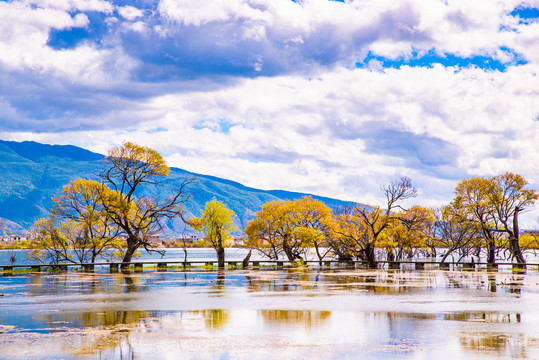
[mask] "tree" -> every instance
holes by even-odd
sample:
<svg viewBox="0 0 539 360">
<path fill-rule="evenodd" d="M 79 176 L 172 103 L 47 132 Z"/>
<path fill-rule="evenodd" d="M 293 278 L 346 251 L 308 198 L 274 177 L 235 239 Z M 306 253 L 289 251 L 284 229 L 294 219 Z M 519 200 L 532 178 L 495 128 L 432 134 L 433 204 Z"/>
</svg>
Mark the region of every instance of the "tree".
<svg viewBox="0 0 539 360">
<path fill-rule="evenodd" d="M 189 219 L 188 224 L 196 230 L 205 233 L 205 241 L 209 242 L 216 251 L 218 260 L 218 267 L 222 269 L 225 265 L 225 248 L 229 235 L 235 230 L 235 226 L 233 225 L 234 217 L 234 212 L 226 207 L 224 204 L 214 199 L 205 204 L 205 208 L 201 215 L 201 217 Z"/>
<path fill-rule="evenodd" d="M 255 218 L 248 223 L 245 231 L 249 238 L 250 245 L 272 259 L 278 259 L 283 252 L 289 261 L 302 260 L 307 248 L 314 247 L 320 262 L 327 254 L 330 249 L 326 249 L 331 223 L 331 210 L 324 203 L 307 196 L 296 200 L 282 200 L 269 202 L 263 205 L 262 209 L 256 214 Z"/>
<path fill-rule="evenodd" d="M 0 218 L 0 227 L 2 230 L 0 233 L 0 239 L 2 239 L 7 242 L 8 235 L 7 237 L 5 220 L 2 218 Z M 13 242 L 10 248 L 8 248 L 8 251 L 10 263 L 15 263 L 16 261 L 16 253 L 12 250 L 14 250 Z M 3 247 L 5 248 L 6 247 L 2 246 Z"/>
<path fill-rule="evenodd" d="M 378 206 L 374 207 L 361 204 L 354 205 L 353 209 L 349 209 L 342 214 L 338 214 L 336 219 L 338 224 L 335 228 L 336 235 L 342 238 L 347 239 L 359 246 L 358 253 L 361 259 L 367 261 L 369 267 L 376 268 L 375 248 L 380 245 L 381 241 L 385 241 L 387 246 L 387 230 L 396 224 L 397 217 L 394 213 L 394 209 L 399 209 L 404 210 L 400 204 L 401 201 L 411 198 L 416 196 L 417 192 L 413 186 L 410 178 L 403 177 L 396 181 L 392 182 L 388 185 L 381 188 L 386 198 L 386 202 L 387 206 L 385 211 Z M 388 253 L 390 260 L 393 256 L 393 247 L 390 247 Z"/>
<path fill-rule="evenodd" d="M 287 209 L 287 204 L 285 200 L 267 202 L 263 205 L 261 210 L 256 213 L 255 218 L 249 221 L 244 231 L 248 237 L 250 246 L 256 249 L 268 258 L 277 260 L 286 248 L 289 253 L 288 255 L 293 256 L 286 244 L 291 236 L 290 225 L 290 218 Z M 285 245 L 283 248 L 283 241 Z"/>
<path fill-rule="evenodd" d="M 94 263 L 98 257 L 112 257 L 110 252 L 105 256 L 106 250 L 111 247 L 119 248 L 118 226 L 111 221 L 103 205 L 103 199 L 109 190 L 105 184 L 95 181 L 80 178 L 64 186 L 61 194 L 54 199 L 55 205 L 51 212 L 52 217 L 60 221 L 60 231 L 72 249 L 80 263 L 89 262 Z"/>
<path fill-rule="evenodd" d="M 525 260 L 522 254 L 519 243 L 519 229 L 518 216 L 529 207 L 533 205 L 538 198 L 538 193 L 531 189 L 525 189 L 528 182 L 520 175 L 507 172 L 489 179 L 493 185 L 489 189 L 488 198 L 493 207 L 496 231 L 507 234 L 509 243 L 509 249 L 513 258 L 520 264 L 525 264 Z"/>
<path fill-rule="evenodd" d="M 295 223 L 294 236 L 302 241 L 300 242 L 309 247 L 314 247 L 317 257 L 321 262 L 330 250 L 327 241 L 330 235 L 332 224 L 332 220 L 331 209 L 319 200 L 314 199 L 310 196 L 305 196 L 300 199 L 292 201 L 290 204 L 292 212 L 292 217 Z"/>
<path fill-rule="evenodd" d="M 339 260 L 344 261 L 353 261 L 354 258 L 359 259 L 367 259 L 372 251 L 372 257 L 374 262 L 374 248 L 370 249 L 375 245 L 371 241 L 370 234 L 364 221 L 358 210 L 359 206 L 345 206 L 334 209 L 334 225 L 332 228 L 333 235 L 328 243 L 330 247 Z"/>
<path fill-rule="evenodd" d="M 119 246 L 118 242 L 121 238 L 125 243 L 122 268 L 127 268 L 138 248 L 143 247 L 148 251 L 156 251 L 149 241 L 150 235 L 162 230 L 164 222 L 175 217 L 182 217 L 184 213 L 183 204 L 189 199 L 184 188 L 194 180 L 188 176 L 179 185 L 177 190 L 167 198 L 141 196 L 148 186 L 159 187 L 164 177 L 168 175 L 169 169 L 161 155 L 153 149 L 126 142 L 121 147 L 112 147 L 104 161 L 104 169 L 100 175 L 102 182 L 82 179 L 78 179 L 64 186 L 63 191 L 54 199 L 55 205 L 50 214 L 49 218 L 38 221 L 35 226 L 34 249 L 46 249 L 48 254 L 54 254 L 54 261 L 76 261 L 67 250 L 71 249 L 79 262 L 95 261 L 96 257 L 104 255 L 104 249 L 114 246 Z"/>
<path fill-rule="evenodd" d="M 129 142 L 125 142 L 122 146 L 112 148 L 105 159 L 105 169 L 100 175 L 108 190 L 103 192 L 102 203 L 109 220 L 118 228 L 119 234 L 125 238 L 126 248 L 123 260 L 122 268 L 126 268 L 139 247 L 143 247 L 147 251 L 156 251 L 149 241 L 149 236 L 162 230 L 164 222 L 175 217 L 183 217 L 184 211 L 183 204 L 189 200 L 185 189 L 194 179 L 190 177 L 185 178 L 179 185 L 177 191 L 165 199 L 136 196 L 141 187 L 152 185 L 157 187 L 162 184 L 162 179 L 168 175 L 169 169 L 165 161 L 158 152 L 152 149 Z"/>
<path fill-rule="evenodd" d="M 464 224 L 468 222 L 473 222 L 480 230 L 481 235 L 487 248 L 487 263 L 492 266 L 495 264 L 496 253 L 500 244 L 497 240 L 496 233 L 494 225 L 493 208 L 492 204 L 489 200 L 488 195 L 491 191 L 492 183 L 488 179 L 478 177 L 464 180 L 458 183 L 455 189 L 455 197 L 450 205 L 454 210 L 454 214 L 458 217 L 457 221 Z"/>
<path fill-rule="evenodd" d="M 102 204 L 103 193 L 108 189 L 105 185 L 96 181 L 81 179 L 77 179 L 64 186 L 62 191 L 57 197 L 53 198 L 55 205 L 48 218 L 39 220 L 35 223 L 32 242 L 33 248 L 32 257 L 38 260 L 57 264 L 61 262 L 84 263 L 94 263 L 98 257 L 107 258 L 113 258 L 113 253 L 106 250 L 112 247 L 120 247 L 117 228 L 110 222 Z"/>
<path fill-rule="evenodd" d="M 65 238 L 63 237 L 55 223 L 55 219 L 52 217 L 37 219 L 29 233 L 31 236 L 30 241 L 31 247 L 30 258 L 39 261 L 56 265 L 65 261 L 70 261 L 71 257 L 69 253 L 69 247 Z"/>
<path fill-rule="evenodd" d="M 395 222 L 392 226 L 388 227 L 388 235 L 387 237 L 392 244 L 392 249 L 388 249 L 388 260 L 402 260 L 405 258 L 412 258 L 417 255 L 420 251 L 426 251 L 428 248 L 429 240 L 434 236 L 434 213 L 431 209 L 416 205 L 407 210 L 401 210 L 395 214 Z"/>
<path fill-rule="evenodd" d="M 472 221 L 467 221 L 465 217 L 458 213 L 459 209 L 454 208 L 450 204 L 435 212 L 435 217 L 434 234 L 436 241 L 436 245 L 443 247 L 446 251 L 441 260 L 441 263 L 445 262 L 448 257 L 455 251 L 461 251 L 461 258 L 466 255 L 477 243 L 480 232 L 480 228 Z"/>
<path fill-rule="evenodd" d="M 451 205 L 461 217 L 461 222 L 472 221 L 481 229 L 481 233 L 486 242 L 487 248 L 487 262 L 494 266 L 496 250 L 506 246 L 501 240 L 507 240 L 507 247 L 518 264 L 525 264 L 525 260 L 522 254 L 519 243 L 519 235 L 518 216 L 529 207 L 538 199 L 538 195 L 534 190 L 526 189 L 527 181 L 520 175 L 507 172 L 507 173 L 489 178 L 477 177 L 461 181 L 455 189 L 456 196 Z M 505 234 L 505 239 L 501 237 Z"/>
</svg>

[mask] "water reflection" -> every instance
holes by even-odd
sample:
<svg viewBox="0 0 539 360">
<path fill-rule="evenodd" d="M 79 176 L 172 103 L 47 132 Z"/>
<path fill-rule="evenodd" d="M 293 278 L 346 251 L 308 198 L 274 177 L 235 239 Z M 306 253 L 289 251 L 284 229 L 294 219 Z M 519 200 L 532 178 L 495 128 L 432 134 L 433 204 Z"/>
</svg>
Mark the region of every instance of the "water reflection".
<svg viewBox="0 0 539 360">
<path fill-rule="evenodd" d="M 320 279 L 318 273 L 307 271 L 299 271 L 292 269 L 279 271 L 279 276 L 275 276 L 275 271 L 265 273 L 252 271 L 246 272 L 245 276 L 248 284 L 248 288 L 250 292 L 263 292 L 267 291 L 272 292 L 285 292 L 303 290 L 317 289 Z"/>
<path fill-rule="evenodd" d="M 137 292 L 139 291 L 138 282 L 140 281 L 140 277 L 134 276 L 126 275 L 122 277 L 125 283 L 125 292 L 130 293 Z"/>
<path fill-rule="evenodd" d="M 221 268 L 217 270 L 217 277 L 215 281 L 215 283 L 212 287 L 212 295 L 215 296 L 219 297 L 224 295 L 225 293 L 225 279 L 226 281 L 225 274 L 225 269 Z"/>
<path fill-rule="evenodd" d="M 507 358 L 516 359 L 523 359 L 530 358 L 531 354 L 527 345 L 531 342 L 527 337 L 521 334 L 512 337 L 505 334 L 495 333 L 466 333 L 459 336 L 460 346 L 464 349 L 475 354 L 480 353 L 484 353 L 488 356 L 494 354 L 499 354 Z"/>
<path fill-rule="evenodd" d="M 466 334 L 466 336 L 461 336 L 460 339 L 461 345 L 466 348 L 476 350 L 498 351 L 506 348 L 508 344 L 508 337 L 505 335 L 495 334 L 497 335 L 489 334 Z"/>
<path fill-rule="evenodd" d="M 259 313 L 268 325 L 284 325 L 286 326 L 291 325 L 300 326 L 305 329 L 322 326 L 330 318 L 331 312 L 329 311 L 292 310 L 261 310 Z"/>
<path fill-rule="evenodd" d="M 109 311 L 88 311 L 77 313 L 54 313 L 43 315 L 36 315 L 34 318 L 39 321 L 46 321 L 49 327 L 52 331 L 59 330 L 64 330 L 67 328 L 94 328 L 103 326 L 107 327 L 119 325 L 131 325 L 139 323 L 143 319 L 151 317 L 151 311 L 127 311 L 121 310 L 113 311 L 107 310 Z"/>
<path fill-rule="evenodd" d="M 226 310 L 218 309 L 212 309 L 210 310 L 194 311 L 190 312 L 195 315 L 201 316 L 204 318 L 206 327 L 213 330 L 218 329 L 226 325 L 229 320 L 230 316 L 230 311 Z"/>
<path fill-rule="evenodd" d="M 495 323 L 512 323 L 510 322 L 521 323 L 521 316 L 519 313 L 515 314 L 508 313 L 492 312 L 458 312 L 456 313 L 452 313 L 444 314 L 443 317 L 445 320 L 462 321 L 476 322 Z"/>
<path fill-rule="evenodd" d="M 362 271 L 323 271 L 315 270 L 298 272 L 293 270 L 273 271 L 229 271 L 222 269 L 218 271 L 206 271 L 202 272 L 190 271 L 113 274 L 96 273 L 38 274 L 20 275 L 2 278 L 2 283 L 25 282 L 27 291 L 36 296 L 45 295 L 61 295 L 67 293 L 85 294 L 120 293 L 141 293 L 166 284 L 177 286 L 210 286 L 215 295 L 224 295 L 227 289 L 241 287 L 252 293 L 265 292 L 286 292 L 309 291 L 315 294 L 321 291 L 365 291 L 376 294 L 399 295 L 423 293 L 426 289 L 441 289 L 483 290 L 494 293 L 499 292 L 521 295 L 523 291 L 528 292 L 539 292 L 538 282 L 533 280 L 538 274 L 531 275 L 483 272 L 409 272 L 400 270 Z"/>
<path fill-rule="evenodd" d="M 137 358 L 270 359 L 279 351 L 280 358 L 353 358 L 360 353 L 363 358 L 384 358 L 396 355 L 401 358 L 447 358 L 449 353 L 454 358 L 538 358 L 539 352 L 539 274 L 476 272 L 377 270 L 313 270 L 177 271 L 116 274 L 100 273 L 36 274 L 0 278 L 0 326 L 0 347 L 7 358 L 42 358 L 44 354 L 52 358 L 120 358 L 127 356 Z"/>
<path fill-rule="evenodd" d="M 426 288 L 434 286 L 430 283 L 436 278 L 426 275 L 420 277 L 418 273 L 414 273 L 400 270 L 388 270 L 383 272 L 377 271 L 370 271 L 363 273 L 348 273 L 342 274 L 338 272 L 330 276 L 331 280 L 336 286 L 333 287 L 334 290 L 341 289 L 346 289 L 365 290 L 377 294 L 411 294 L 417 291 L 418 288 Z"/>
</svg>

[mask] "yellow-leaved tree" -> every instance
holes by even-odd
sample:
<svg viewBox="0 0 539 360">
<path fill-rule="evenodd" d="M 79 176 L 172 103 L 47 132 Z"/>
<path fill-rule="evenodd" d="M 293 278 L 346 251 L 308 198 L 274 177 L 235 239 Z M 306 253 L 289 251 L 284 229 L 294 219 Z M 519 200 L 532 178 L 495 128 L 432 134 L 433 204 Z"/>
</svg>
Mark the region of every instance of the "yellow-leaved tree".
<svg viewBox="0 0 539 360">
<path fill-rule="evenodd" d="M 411 259 L 423 252 L 424 253 L 429 250 L 429 240 L 434 237 L 434 230 L 435 220 L 434 211 L 425 207 L 415 205 L 408 209 L 399 211 L 395 213 L 394 224 L 388 228 L 388 241 L 392 244 L 387 249 L 389 261 L 400 261 L 407 258 Z"/>
<path fill-rule="evenodd" d="M 468 219 L 460 213 L 463 208 L 456 208 L 451 204 L 435 210 L 435 222 L 434 231 L 435 239 L 433 248 L 438 247 L 445 249 L 445 252 L 442 257 L 441 263 L 445 262 L 448 258 L 458 251 L 460 255 L 457 261 L 469 255 L 475 249 L 481 248 L 481 243 L 482 239 L 480 238 L 481 230 L 477 223 Z"/>
<path fill-rule="evenodd" d="M 105 251 L 109 248 L 118 248 L 120 244 L 117 226 L 110 222 L 103 206 L 102 200 L 107 188 L 103 183 L 79 178 L 64 186 L 62 192 L 57 196 L 53 198 L 54 206 L 48 218 L 38 220 L 30 233 L 33 234 L 31 258 L 44 262 L 57 263 L 63 262 L 82 263 L 94 263 L 98 257 L 105 258 L 112 257 L 113 251 Z"/>
<path fill-rule="evenodd" d="M 519 215 L 533 205 L 538 198 L 538 193 L 531 189 L 526 188 L 528 183 L 522 176 L 508 172 L 500 175 L 488 178 L 477 177 L 460 181 L 455 190 L 455 197 L 450 206 L 455 209 L 455 214 L 460 214 L 460 221 L 464 223 L 471 222 L 480 230 L 483 242 L 487 249 L 487 263 L 495 265 L 496 253 L 498 249 L 504 248 L 509 250 L 513 259 L 522 266 L 525 262 L 519 243 Z"/>
<path fill-rule="evenodd" d="M 271 259 L 279 259 L 280 254 L 284 254 L 289 261 L 303 260 L 307 249 L 313 247 L 320 261 L 327 255 L 330 250 L 328 246 L 328 239 L 332 222 L 331 210 L 319 200 L 308 196 L 295 200 L 279 200 L 266 203 L 251 221 L 247 225 L 245 231 L 249 239 L 249 245 Z"/>
<path fill-rule="evenodd" d="M 211 201 L 207 202 L 203 211 L 200 217 L 196 217 L 188 220 L 189 225 L 196 230 L 204 233 L 205 241 L 211 245 L 216 251 L 218 262 L 218 267 L 222 269 L 225 265 L 225 248 L 230 234 L 236 230 L 234 223 L 234 212 L 226 207 L 224 204 L 213 198 Z"/>
<path fill-rule="evenodd" d="M 175 191 L 166 197 L 159 197 L 137 196 L 137 190 L 150 186 L 159 189 L 170 170 L 161 155 L 155 150 L 126 141 L 122 146 L 111 148 L 105 160 L 105 169 L 100 175 L 104 183 L 111 190 L 105 192 L 103 199 L 104 208 L 110 221 L 118 227 L 119 233 L 125 240 L 126 247 L 123 259 L 124 263 L 130 262 L 137 249 L 142 247 L 147 251 L 156 251 L 149 240 L 150 236 L 162 230 L 166 221 L 176 217 L 182 217 L 184 213 L 184 203 L 188 201 L 188 194 L 185 188 L 193 181 L 193 177 L 187 177 L 177 185 Z M 128 267 L 126 263 L 121 267 Z"/>
<path fill-rule="evenodd" d="M 334 228 L 335 238 L 332 245 L 336 254 L 342 253 L 342 260 L 351 260 L 355 256 L 368 263 L 369 267 L 377 268 L 375 248 L 384 247 L 389 257 L 393 257 L 393 251 L 398 245 L 388 237 L 388 231 L 399 223 L 398 216 L 395 212 L 396 208 L 404 211 L 400 202 L 416 196 L 416 190 L 413 186 L 410 178 L 403 177 L 398 180 L 382 187 L 387 203 L 385 210 L 378 206 L 370 206 L 362 204 L 358 204 L 341 208 L 335 211 L 335 220 L 336 224 Z"/>
<path fill-rule="evenodd" d="M 158 152 L 150 148 L 125 141 L 121 146 L 110 149 L 104 161 L 104 168 L 100 175 L 101 182 L 90 180 L 78 179 L 65 186 L 61 194 L 54 199 L 55 205 L 48 219 L 37 221 L 34 227 L 34 253 L 39 255 L 39 249 L 44 249 L 46 253 L 53 249 L 64 247 L 74 251 L 76 258 L 72 255 L 73 251 L 52 251 L 56 258 L 54 261 L 91 262 L 104 253 L 103 248 L 118 247 L 121 239 L 123 252 L 122 268 L 128 267 L 137 250 L 141 247 L 148 251 L 160 251 L 153 247 L 149 240 L 150 236 L 162 230 L 165 221 L 177 217 L 182 217 L 184 213 L 183 204 L 189 199 L 184 188 L 194 180 L 189 176 L 178 184 L 176 190 L 167 197 L 156 197 L 142 196 L 144 189 L 148 187 L 158 189 L 169 172 L 166 162 Z"/>
</svg>

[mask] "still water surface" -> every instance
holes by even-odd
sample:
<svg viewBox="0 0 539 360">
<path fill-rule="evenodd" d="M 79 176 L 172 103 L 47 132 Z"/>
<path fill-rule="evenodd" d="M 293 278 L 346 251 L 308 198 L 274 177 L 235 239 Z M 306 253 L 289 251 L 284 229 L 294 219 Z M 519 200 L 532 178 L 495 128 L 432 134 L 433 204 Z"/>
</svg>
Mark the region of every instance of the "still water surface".
<svg viewBox="0 0 539 360">
<path fill-rule="evenodd" d="M 500 272 L 369 270 L 245 270 L 209 271 L 194 269 L 189 271 L 170 270 L 166 272 L 149 271 L 127 274 L 90 273 L 36 274 L 18 274 L 0 277 L 0 347 L 0 359 L 343 359 L 509 359 L 539 359 L 539 272 L 533 271 L 523 274 Z"/>
<path fill-rule="evenodd" d="M 133 259 L 133 261 L 142 261 L 159 260 L 172 262 L 173 261 L 183 262 L 185 259 L 185 253 L 183 249 L 179 248 L 166 248 L 164 256 L 155 252 L 149 253 L 143 250 L 141 251 L 138 258 Z M 213 248 L 187 248 L 187 261 L 212 261 L 210 260 L 217 261 L 216 252 Z M 10 264 L 10 259 L 13 254 L 15 259 L 15 264 L 23 264 L 36 263 L 36 261 L 28 260 L 26 250 L 0 250 L 0 264 Z M 241 261 L 247 254 L 249 250 L 244 248 L 225 248 L 225 254 L 226 260 L 233 261 Z M 253 252 L 250 260 L 259 260 L 263 259 L 259 253 Z M 100 260 L 97 262 L 105 262 Z"/>
</svg>

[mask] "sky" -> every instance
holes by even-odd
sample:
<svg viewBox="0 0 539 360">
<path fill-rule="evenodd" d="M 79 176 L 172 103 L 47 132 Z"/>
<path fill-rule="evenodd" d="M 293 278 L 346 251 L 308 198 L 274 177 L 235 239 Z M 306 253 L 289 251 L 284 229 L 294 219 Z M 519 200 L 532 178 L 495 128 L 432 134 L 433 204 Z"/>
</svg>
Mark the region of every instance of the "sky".
<svg viewBox="0 0 539 360">
<path fill-rule="evenodd" d="M 293 190 L 378 205 L 384 200 L 380 187 L 405 175 L 411 178 L 419 193 L 412 203 L 435 207 L 450 202 L 456 183 L 465 178 L 515 172 L 525 177 L 533 188 L 539 191 L 539 0 L 473 0 L 364 0 L 358 1 L 296 0 L 0 0 L 0 139 L 76 145 L 100 153 L 127 140 L 159 150 L 171 166 L 234 180 L 256 188 Z M 538 204 L 522 218 L 524 227 L 539 227 Z"/>
</svg>

